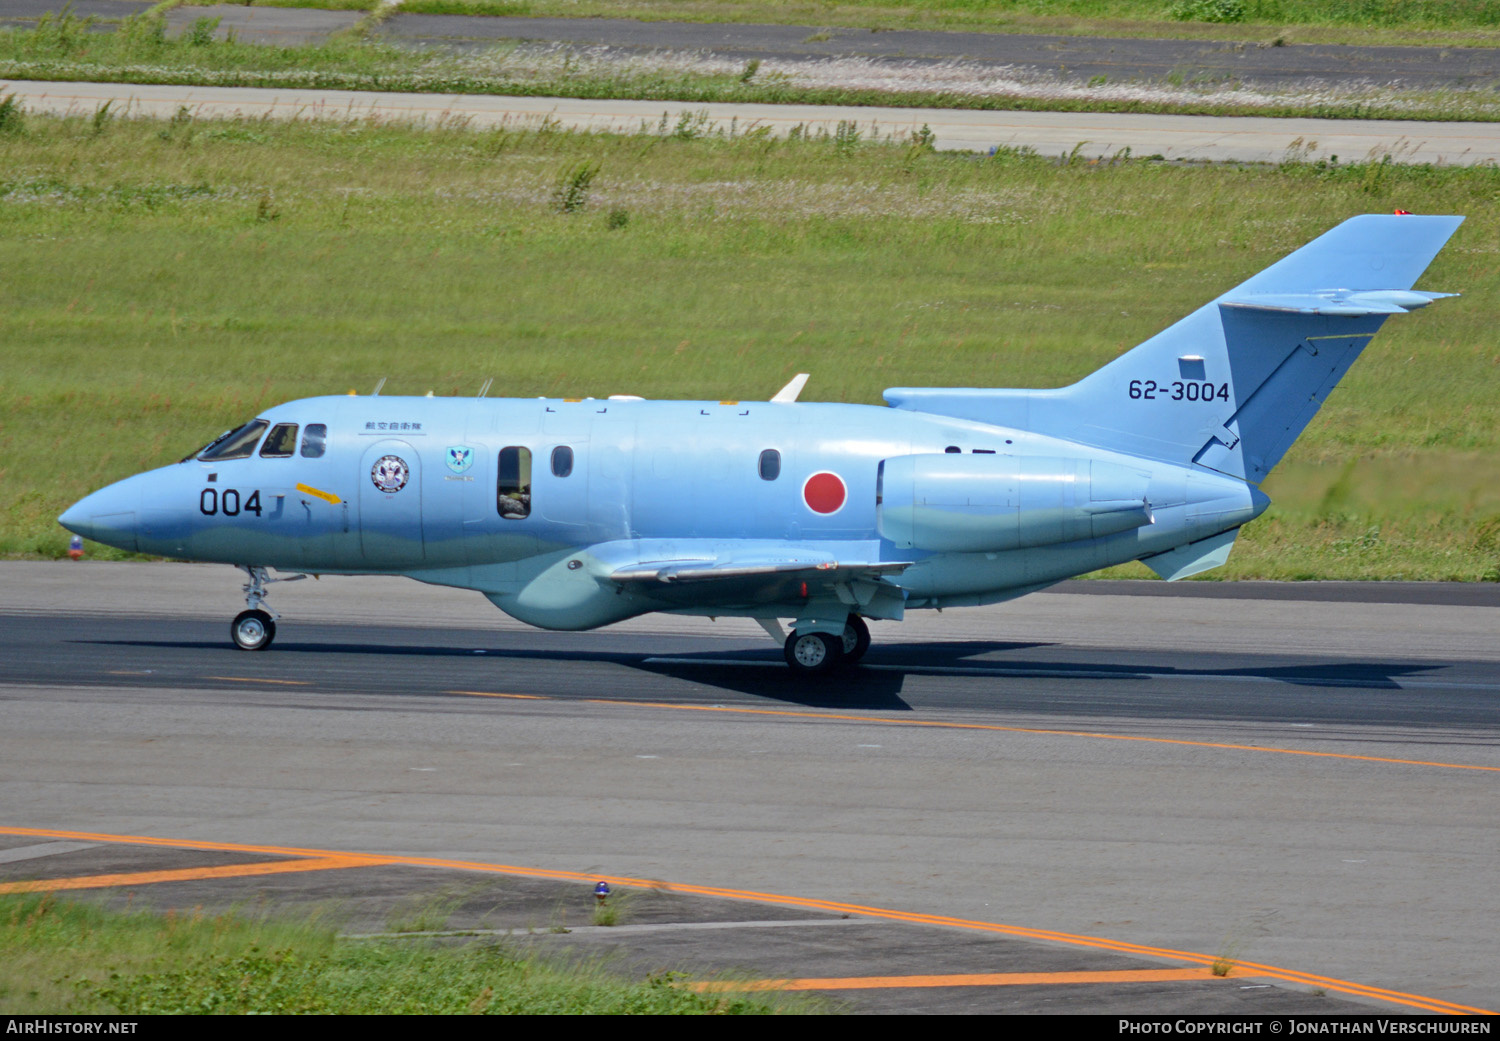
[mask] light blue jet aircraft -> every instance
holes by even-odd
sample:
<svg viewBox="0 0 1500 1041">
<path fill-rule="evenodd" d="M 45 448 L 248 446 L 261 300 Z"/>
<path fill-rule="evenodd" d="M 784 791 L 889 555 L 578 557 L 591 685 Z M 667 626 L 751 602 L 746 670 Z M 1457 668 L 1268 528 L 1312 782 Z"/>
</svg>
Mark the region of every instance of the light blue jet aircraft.
<svg viewBox="0 0 1500 1041">
<path fill-rule="evenodd" d="M 816 673 L 859 660 L 870 644 L 866 619 L 901 620 L 906 610 L 994 604 L 1107 565 L 1139 560 L 1170 581 L 1224 564 L 1240 528 L 1270 504 L 1258 488 L 1384 321 L 1448 295 L 1410 288 L 1463 220 L 1452 216 L 1369 215 L 1352 218 L 1072 386 L 1050 390 L 894 388 L 883 395 L 891 407 L 797 402 L 804 375 L 767 402 L 513 399 L 356 396 L 310 398 L 273 408 L 174 465 L 130 477 L 82 499 L 59 518 L 73 532 L 127 550 L 236 565 L 248 572 L 247 609 L 232 621 L 231 638 L 246 651 L 269 647 L 277 630 L 264 598 L 270 573 L 392 574 L 479 591 L 516 619 L 544 628 L 582 631 L 653 611 L 752 618 L 781 641 L 794 672 Z"/>
</svg>

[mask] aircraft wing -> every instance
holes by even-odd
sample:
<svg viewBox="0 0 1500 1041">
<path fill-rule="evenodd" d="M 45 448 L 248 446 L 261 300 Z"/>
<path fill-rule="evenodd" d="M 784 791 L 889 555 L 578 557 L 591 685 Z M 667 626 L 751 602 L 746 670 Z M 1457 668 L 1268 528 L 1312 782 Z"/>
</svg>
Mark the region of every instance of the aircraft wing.
<svg viewBox="0 0 1500 1041">
<path fill-rule="evenodd" d="M 859 579 L 873 579 L 886 574 L 898 574 L 910 566 L 910 562 L 854 562 L 826 561 L 818 562 L 792 561 L 757 563 L 720 563 L 710 560 L 693 559 L 676 561 L 661 561 L 631 565 L 617 569 L 609 575 L 611 581 L 626 582 L 697 583 L 764 577 L 796 578 L 824 585 Z"/>
</svg>

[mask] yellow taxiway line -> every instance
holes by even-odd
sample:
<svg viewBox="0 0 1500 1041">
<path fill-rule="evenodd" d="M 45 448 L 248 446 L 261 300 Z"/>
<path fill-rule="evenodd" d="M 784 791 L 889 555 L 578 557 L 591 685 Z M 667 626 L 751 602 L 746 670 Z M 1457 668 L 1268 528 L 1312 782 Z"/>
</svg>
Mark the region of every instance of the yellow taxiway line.
<svg viewBox="0 0 1500 1041">
<path fill-rule="evenodd" d="M 328 856 L 315 858 L 156 871 L 99 875 L 5 883 L 0 883 L 0 894 L 55 891 L 118 887 L 206 879 L 247 877 L 368 866 L 368 861 L 355 857 Z"/>
<path fill-rule="evenodd" d="M 1202 982 L 1221 978 L 1208 969 L 1168 969 L 929 975 L 872 977 L 777 979 L 741 981 L 703 981 L 687 984 L 687 988 L 696 992 L 747 991 L 790 991 L 923 988 L 981 986 L 1055 985 L 1141 982 Z"/>
</svg>

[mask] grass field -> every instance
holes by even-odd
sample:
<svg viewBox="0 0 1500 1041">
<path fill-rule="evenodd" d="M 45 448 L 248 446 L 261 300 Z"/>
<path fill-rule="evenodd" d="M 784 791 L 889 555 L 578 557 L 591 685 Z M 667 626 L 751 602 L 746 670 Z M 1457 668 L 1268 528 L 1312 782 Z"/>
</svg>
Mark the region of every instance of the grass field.
<svg viewBox="0 0 1500 1041">
<path fill-rule="evenodd" d="M 1235 79 L 1176 71 L 1146 82 L 1097 76 L 1087 82 L 974 62 L 888 62 L 849 57 L 815 62 L 770 58 L 748 62 L 690 51 L 639 53 L 606 48 L 570 49 L 534 44 L 504 44 L 462 53 L 394 47 L 354 27 L 321 43 L 286 47 L 240 42 L 215 31 L 217 19 L 204 17 L 169 36 L 163 16 L 125 18 L 114 32 L 100 32 L 88 19 L 43 17 L 30 29 L 0 31 L 0 77 L 20 80 L 125 82 L 594 98 L 661 99 L 683 101 L 918 106 L 965 109 L 1044 110 L 1485 121 L 1500 120 L 1500 95 L 1488 86 L 1409 89 L 1396 84 L 1292 85 L 1273 89 L 1246 86 Z"/>
<path fill-rule="evenodd" d="M 8 1015 L 315 1014 L 751 1014 L 812 1008 L 811 1003 L 758 994 L 750 996 L 729 992 L 700 995 L 676 985 L 675 973 L 633 981 L 591 965 L 553 963 L 522 955 L 503 943 L 437 946 L 426 940 L 341 941 L 327 921 L 266 921 L 234 914 L 118 912 L 43 896 L 0 897 L 0 1006 Z"/>
<path fill-rule="evenodd" d="M 273 402 L 388 383 L 384 393 L 470 394 L 493 376 L 493 394 L 746 398 L 768 395 L 799 370 L 814 373 L 804 399 L 877 403 L 890 385 L 1051 386 L 1072 381 L 1353 213 L 1395 209 L 1470 215 L 1420 286 L 1467 294 L 1388 325 L 1266 487 L 1278 505 L 1247 530 L 1222 577 L 1500 578 L 1500 341 L 1492 321 L 1500 302 L 1500 171 L 1367 166 L 1200 167 L 1147 161 L 1088 164 L 1001 152 L 993 157 L 930 152 L 919 144 L 714 135 L 687 121 L 643 137 L 342 124 L 114 120 L 107 111 L 62 121 L 0 109 L 0 261 L 6 270 L 0 415 L 0 554 L 59 556 L 67 539 L 53 519 L 69 502 L 115 478 L 169 462 Z M 568 213 L 561 204 L 584 162 L 598 167 Z"/>
</svg>

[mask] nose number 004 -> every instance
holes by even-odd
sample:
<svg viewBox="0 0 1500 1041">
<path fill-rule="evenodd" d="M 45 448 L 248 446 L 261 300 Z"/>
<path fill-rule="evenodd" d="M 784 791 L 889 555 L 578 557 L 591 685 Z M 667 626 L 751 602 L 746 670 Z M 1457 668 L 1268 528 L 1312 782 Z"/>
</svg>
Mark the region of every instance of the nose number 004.
<svg viewBox="0 0 1500 1041">
<path fill-rule="evenodd" d="M 200 494 L 199 512 L 209 517 L 221 513 L 226 516 L 238 516 L 241 512 L 252 513 L 259 518 L 262 514 L 259 490 L 252 490 L 247 498 L 243 498 L 239 490 L 225 487 L 222 491 L 212 488 L 204 488 Z"/>
</svg>

